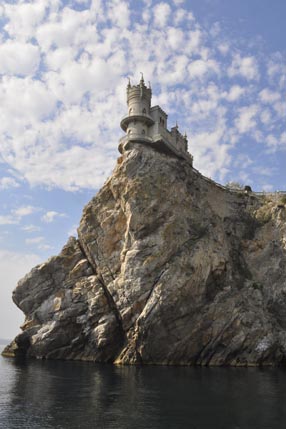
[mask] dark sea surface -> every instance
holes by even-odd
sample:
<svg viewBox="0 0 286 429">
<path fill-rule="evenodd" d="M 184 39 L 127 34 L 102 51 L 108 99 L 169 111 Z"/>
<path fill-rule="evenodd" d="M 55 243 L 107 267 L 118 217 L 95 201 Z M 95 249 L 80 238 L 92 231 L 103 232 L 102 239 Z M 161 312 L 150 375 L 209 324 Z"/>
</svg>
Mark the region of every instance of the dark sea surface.
<svg viewBox="0 0 286 429">
<path fill-rule="evenodd" d="M 97 365 L 92 363 L 53 361 L 26 361 L 18 362 L 0 357 L 0 428 L 15 429 L 85 428 L 148 429 L 184 428 L 197 429 L 209 428 L 216 429 L 282 429 L 286 428 L 286 371 L 282 369 L 232 368 L 200 368 L 178 367 L 116 367 L 109 365 Z"/>
</svg>

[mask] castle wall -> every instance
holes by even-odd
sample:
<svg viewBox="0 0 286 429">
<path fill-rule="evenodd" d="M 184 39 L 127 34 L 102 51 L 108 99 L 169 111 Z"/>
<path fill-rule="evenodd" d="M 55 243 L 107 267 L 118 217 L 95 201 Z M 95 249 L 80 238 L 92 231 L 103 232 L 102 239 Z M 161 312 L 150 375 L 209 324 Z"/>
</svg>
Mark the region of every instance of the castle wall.
<svg viewBox="0 0 286 429">
<path fill-rule="evenodd" d="M 150 108 L 150 115 L 154 121 L 154 125 L 150 127 L 150 136 L 152 136 L 160 134 L 164 132 L 164 130 L 167 130 L 167 120 L 168 116 L 159 106 L 155 106 Z"/>
</svg>

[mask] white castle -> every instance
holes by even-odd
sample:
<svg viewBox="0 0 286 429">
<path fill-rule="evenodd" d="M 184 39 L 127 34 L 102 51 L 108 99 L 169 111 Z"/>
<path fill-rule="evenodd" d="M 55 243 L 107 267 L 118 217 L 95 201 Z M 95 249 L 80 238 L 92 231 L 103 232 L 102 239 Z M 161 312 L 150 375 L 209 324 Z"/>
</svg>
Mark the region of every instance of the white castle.
<svg viewBox="0 0 286 429">
<path fill-rule="evenodd" d="M 120 124 L 122 129 L 126 132 L 126 135 L 120 139 L 119 149 L 120 153 L 124 147 L 127 148 L 128 143 L 133 142 L 147 144 L 167 153 L 173 154 L 188 161 L 192 165 L 193 158 L 188 152 L 188 146 L 187 135 L 183 136 L 179 131 L 177 125 L 171 128 L 171 132 L 167 128 L 167 121 L 168 115 L 158 106 L 151 107 L 152 90 L 146 86 L 142 75 L 139 85 L 131 85 L 129 80 L 127 87 L 127 96 L 128 114 L 122 119 Z"/>
</svg>

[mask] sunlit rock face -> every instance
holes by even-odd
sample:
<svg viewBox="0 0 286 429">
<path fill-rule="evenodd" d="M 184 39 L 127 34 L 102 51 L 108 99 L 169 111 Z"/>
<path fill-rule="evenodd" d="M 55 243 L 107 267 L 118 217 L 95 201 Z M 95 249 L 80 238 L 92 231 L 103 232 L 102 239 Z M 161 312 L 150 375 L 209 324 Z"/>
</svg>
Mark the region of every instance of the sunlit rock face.
<svg viewBox="0 0 286 429">
<path fill-rule="evenodd" d="M 14 292 L 13 299 L 26 316 L 23 331 L 7 349 L 6 354 L 25 355 L 29 357 L 61 359 L 75 359 L 126 364 L 238 365 L 263 365 L 283 363 L 286 350 L 286 211 L 284 203 L 247 193 L 234 193 L 219 187 L 196 172 L 187 161 L 140 144 L 134 143 L 124 150 L 110 179 L 84 209 L 78 232 L 78 239 L 71 238 L 59 255 L 36 267 L 20 282 Z"/>
</svg>

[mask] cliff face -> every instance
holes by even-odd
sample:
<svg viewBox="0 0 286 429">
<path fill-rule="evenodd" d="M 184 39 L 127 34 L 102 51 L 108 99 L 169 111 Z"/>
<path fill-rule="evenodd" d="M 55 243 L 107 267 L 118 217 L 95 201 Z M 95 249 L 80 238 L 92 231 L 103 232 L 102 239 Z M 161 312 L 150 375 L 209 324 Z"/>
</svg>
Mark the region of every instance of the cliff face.
<svg viewBox="0 0 286 429">
<path fill-rule="evenodd" d="M 266 198 L 229 192 L 208 181 L 191 168 L 187 162 L 136 143 L 129 150 L 124 151 L 111 177 L 85 208 L 78 231 L 78 240 L 71 238 L 59 255 L 36 267 L 19 283 L 13 295 L 14 301 L 26 315 L 23 331 L 6 352 L 42 358 L 94 360 L 100 362 L 178 364 L 226 365 L 277 364 L 283 362 L 286 354 L 286 207 Z"/>
</svg>

